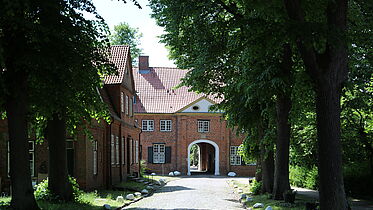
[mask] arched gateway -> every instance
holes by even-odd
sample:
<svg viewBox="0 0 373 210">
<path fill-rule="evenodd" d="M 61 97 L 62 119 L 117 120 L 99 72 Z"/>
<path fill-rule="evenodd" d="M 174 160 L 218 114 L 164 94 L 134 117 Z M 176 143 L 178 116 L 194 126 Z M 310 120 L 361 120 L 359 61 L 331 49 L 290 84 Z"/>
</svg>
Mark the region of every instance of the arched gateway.
<svg viewBox="0 0 373 210">
<path fill-rule="evenodd" d="M 215 153 L 215 170 L 214 175 L 220 175 L 219 168 L 219 149 L 218 145 L 214 142 L 209 140 L 196 140 L 189 144 L 188 149 L 188 159 L 187 157 L 188 163 L 188 170 L 187 175 L 189 176 L 191 175 L 190 162 L 190 154 L 191 148 L 193 144 L 203 143 L 207 143 L 212 145 L 213 147 L 214 145 Z"/>
</svg>

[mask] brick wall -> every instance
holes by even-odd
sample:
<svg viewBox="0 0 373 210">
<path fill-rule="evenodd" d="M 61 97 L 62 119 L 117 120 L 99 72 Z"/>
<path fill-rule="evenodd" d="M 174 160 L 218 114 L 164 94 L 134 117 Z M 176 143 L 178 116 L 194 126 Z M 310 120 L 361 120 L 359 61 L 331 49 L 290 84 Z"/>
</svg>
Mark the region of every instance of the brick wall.
<svg viewBox="0 0 373 210">
<path fill-rule="evenodd" d="M 141 114 L 137 113 L 135 116 L 141 126 L 142 120 L 154 120 L 154 131 L 143 131 L 141 134 L 142 154 L 142 158 L 148 162 L 147 166 L 150 170 L 159 174 L 167 174 L 171 171 L 179 170 L 183 175 L 187 175 L 187 168 L 188 146 L 193 142 L 199 140 L 206 140 L 214 142 L 219 148 L 219 169 L 221 175 L 225 175 L 230 171 L 236 170 L 240 176 L 254 176 L 255 167 L 251 166 L 240 166 L 230 167 L 230 161 L 229 150 L 231 145 L 239 145 L 242 143 L 243 137 L 237 137 L 232 133 L 231 129 L 226 128 L 226 121 L 222 120 L 219 114 L 202 113 L 184 114 L 179 113 L 175 114 Z M 154 143 L 164 143 L 166 147 L 171 147 L 171 163 L 157 164 L 149 163 L 148 158 L 148 148 L 153 146 Z M 197 120 L 210 120 L 210 130 L 206 133 L 199 133 L 198 130 Z M 172 132 L 164 132 L 160 131 L 160 120 L 172 120 Z"/>
</svg>

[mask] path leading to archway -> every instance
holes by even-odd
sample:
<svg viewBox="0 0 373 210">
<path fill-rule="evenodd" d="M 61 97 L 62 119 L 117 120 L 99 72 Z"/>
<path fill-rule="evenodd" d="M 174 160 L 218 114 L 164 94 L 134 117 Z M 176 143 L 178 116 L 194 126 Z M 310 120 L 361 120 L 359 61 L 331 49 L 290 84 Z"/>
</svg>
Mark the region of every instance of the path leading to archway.
<svg viewBox="0 0 373 210">
<path fill-rule="evenodd" d="M 189 176 L 191 177 L 186 177 L 170 182 L 152 196 L 143 199 L 125 208 L 126 209 L 189 209 L 217 209 L 226 210 L 243 209 L 242 205 L 238 201 L 237 195 L 233 193 L 231 188 L 227 185 L 227 180 L 231 180 L 231 178 L 216 176 Z"/>
</svg>

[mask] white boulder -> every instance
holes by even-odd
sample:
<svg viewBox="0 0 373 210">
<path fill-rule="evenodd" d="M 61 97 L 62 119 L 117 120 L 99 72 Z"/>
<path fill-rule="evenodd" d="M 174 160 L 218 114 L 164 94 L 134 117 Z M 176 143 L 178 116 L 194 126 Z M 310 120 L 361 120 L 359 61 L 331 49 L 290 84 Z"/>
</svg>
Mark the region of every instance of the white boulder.
<svg viewBox="0 0 373 210">
<path fill-rule="evenodd" d="M 176 176 L 180 176 L 182 174 L 178 171 L 174 171 L 174 175 Z"/>
<path fill-rule="evenodd" d="M 264 204 L 262 203 L 255 203 L 253 206 L 253 208 L 264 208 Z"/>
<path fill-rule="evenodd" d="M 236 175 L 236 173 L 234 172 L 230 172 L 229 171 L 228 176 L 233 177 L 237 176 Z"/>
<path fill-rule="evenodd" d="M 242 189 L 238 189 L 238 193 L 243 193 L 243 190 Z"/>
<path fill-rule="evenodd" d="M 166 184 L 166 180 L 162 178 L 160 180 L 159 178 L 159 182 L 161 185 L 165 185 Z"/>
<path fill-rule="evenodd" d="M 146 189 L 143 189 L 141 192 L 141 194 L 148 194 L 150 192 Z"/>
<path fill-rule="evenodd" d="M 174 176 L 174 172 L 171 172 L 167 175 L 171 176 Z"/>
<path fill-rule="evenodd" d="M 152 173 L 149 175 L 154 176 L 156 175 L 156 173 Z"/>
<path fill-rule="evenodd" d="M 135 198 L 136 197 L 132 194 L 128 194 L 126 197 L 127 200 L 134 200 Z"/>
<path fill-rule="evenodd" d="M 117 196 L 116 201 L 119 202 L 124 203 L 125 200 L 124 200 L 123 196 Z"/>
<path fill-rule="evenodd" d="M 136 192 L 133 194 L 137 197 L 141 196 L 141 193 L 140 192 Z"/>
<path fill-rule="evenodd" d="M 105 204 L 104 203 L 103 208 L 107 210 L 111 209 L 111 206 L 109 204 Z"/>
<path fill-rule="evenodd" d="M 264 209 L 267 210 L 272 210 L 274 209 L 270 206 L 268 206 Z"/>
</svg>

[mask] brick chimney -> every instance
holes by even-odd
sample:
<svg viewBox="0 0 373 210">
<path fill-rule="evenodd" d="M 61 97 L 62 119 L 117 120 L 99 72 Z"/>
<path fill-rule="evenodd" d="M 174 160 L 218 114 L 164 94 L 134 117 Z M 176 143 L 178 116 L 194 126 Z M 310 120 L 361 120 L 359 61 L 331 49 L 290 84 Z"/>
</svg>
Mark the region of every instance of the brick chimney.
<svg viewBox="0 0 373 210">
<path fill-rule="evenodd" d="M 149 70 L 149 56 L 139 56 L 139 70 Z"/>
</svg>

